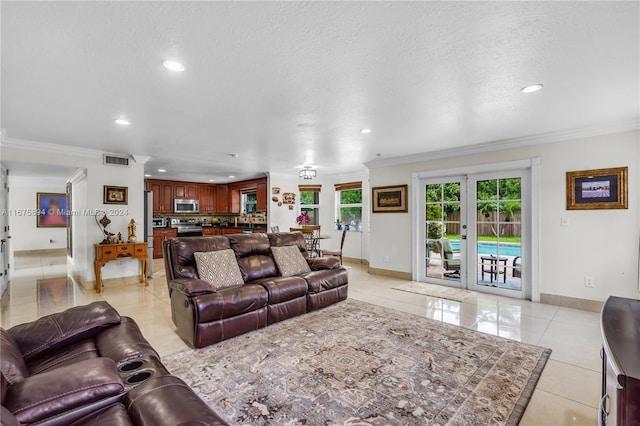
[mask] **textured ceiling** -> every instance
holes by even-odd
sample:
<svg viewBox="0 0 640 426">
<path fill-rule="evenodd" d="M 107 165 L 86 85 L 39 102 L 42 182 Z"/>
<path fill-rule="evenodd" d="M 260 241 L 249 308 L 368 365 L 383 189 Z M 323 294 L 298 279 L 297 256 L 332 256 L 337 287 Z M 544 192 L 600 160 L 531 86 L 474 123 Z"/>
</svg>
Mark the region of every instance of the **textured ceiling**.
<svg viewBox="0 0 640 426">
<path fill-rule="evenodd" d="M 325 175 L 362 170 L 363 163 L 380 158 L 404 156 L 634 120 L 639 118 L 639 2 L 80 2 L 1 2 L 2 65 L 1 124 L 9 138 L 97 149 L 105 152 L 151 156 L 145 170 L 158 177 L 157 168 L 167 168 L 166 177 L 204 181 L 212 178 L 223 183 L 231 173 L 240 179 L 269 171 L 296 173 L 295 169 L 310 163 Z M 166 58 L 178 59 L 188 68 L 182 73 L 172 73 L 160 65 Z M 519 88 L 538 81 L 546 85 L 541 92 L 523 96 Z M 112 121 L 125 116 L 132 124 L 124 129 Z M 374 129 L 368 136 L 358 132 L 363 128 Z"/>
</svg>

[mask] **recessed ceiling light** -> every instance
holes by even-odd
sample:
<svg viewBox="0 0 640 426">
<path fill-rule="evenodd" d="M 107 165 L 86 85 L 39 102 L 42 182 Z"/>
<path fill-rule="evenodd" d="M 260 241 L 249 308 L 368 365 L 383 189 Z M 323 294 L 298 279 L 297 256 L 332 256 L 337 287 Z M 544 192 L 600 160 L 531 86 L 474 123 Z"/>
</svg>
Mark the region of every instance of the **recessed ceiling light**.
<svg viewBox="0 0 640 426">
<path fill-rule="evenodd" d="M 179 72 L 181 72 L 185 70 L 185 66 L 180 63 L 176 61 L 170 60 L 167 60 L 163 61 L 163 66 L 168 69 L 172 71 Z"/>
<path fill-rule="evenodd" d="M 238 156 L 238 154 L 236 153 L 229 153 L 231 154 L 227 154 L 232 158 L 237 158 Z"/>
<path fill-rule="evenodd" d="M 149 174 L 144 174 L 145 177 L 150 177 L 153 175 Z"/>
<path fill-rule="evenodd" d="M 235 178 L 235 176 L 233 175 L 229 175 L 228 178 Z"/>
<path fill-rule="evenodd" d="M 117 124 L 121 125 L 126 126 L 130 125 L 130 122 L 128 120 L 124 119 L 116 119 L 113 121 Z"/>
<path fill-rule="evenodd" d="M 363 129 L 362 130 L 361 128 L 360 133 L 364 134 L 368 134 L 372 132 L 372 130 L 367 128 Z"/>
<path fill-rule="evenodd" d="M 209 179 L 209 182 L 215 182 L 215 179 Z"/>
<path fill-rule="evenodd" d="M 521 92 L 525 94 L 530 93 L 536 92 L 542 89 L 543 88 L 543 84 L 539 83 L 537 84 L 529 85 L 522 88 L 521 91 Z"/>
<path fill-rule="evenodd" d="M 166 169 L 158 169 L 158 172 L 163 173 L 167 171 Z"/>
</svg>

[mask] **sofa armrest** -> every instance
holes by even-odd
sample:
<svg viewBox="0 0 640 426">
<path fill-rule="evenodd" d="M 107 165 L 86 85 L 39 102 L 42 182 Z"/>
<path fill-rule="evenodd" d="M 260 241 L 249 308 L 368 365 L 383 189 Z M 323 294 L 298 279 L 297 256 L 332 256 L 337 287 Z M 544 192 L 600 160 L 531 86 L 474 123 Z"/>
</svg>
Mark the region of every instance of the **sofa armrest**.
<svg viewBox="0 0 640 426">
<path fill-rule="evenodd" d="M 213 411 L 203 400 L 199 398 L 193 390 L 180 379 L 174 376 L 163 376 L 152 378 L 131 390 L 126 396 L 125 401 L 129 414 L 136 425 L 177 425 L 222 426 L 229 425 Z"/>
<path fill-rule="evenodd" d="M 180 278 L 169 281 L 169 286 L 171 291 L 177 291 L 187 296 L 191 297 L 203 294 L 216 293 L 216 290 L 208 283 L 199 279 L 193 278 Z"/>
<path fill-rule="evenodd" d="M 16 418 L 22 424 L 30 424 L 54 417 L 58 418 L 68 416 L 69 412 L 82 413 L 88 407 L 100 407 L 120 398 L 124 391 L 124 385 L 113 360 L 101 357 L 82 361 L 29 377 L 22 381 L 14 384 L 8 390 L 4 405 Z"/>
<path fill-rule="evenodd" d="M 319 257 L 317 258 L 308 258 L 307 261 L 312 271 L 331 269 L 335 269 L 341 266 L 339 259 L 335 257 Z"/>
<path fill-rule="evenodd" d="M 120 323 L 120 316 L 116 310 L 106 302 L 100 301 L 85 305 L 74 307 L 61 312 L 45 316 L 32 322 L 11 327 L 8 331 L 20 348 L 26 360 L 35 357 L 45 351 L 53 349 L 79 341 L 95 335 L 104 329 Z"/>
</svg>

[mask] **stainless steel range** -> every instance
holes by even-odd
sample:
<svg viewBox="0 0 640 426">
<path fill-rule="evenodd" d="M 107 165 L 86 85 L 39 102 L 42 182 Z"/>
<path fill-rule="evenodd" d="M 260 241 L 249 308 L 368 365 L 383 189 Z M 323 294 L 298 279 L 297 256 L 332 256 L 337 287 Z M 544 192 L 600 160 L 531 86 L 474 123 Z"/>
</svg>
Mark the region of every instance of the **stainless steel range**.
<svg viewBox="0 0 640 426">
<path fill-rule="evenodd" d="M 194 219 L 171 219 L 171 228 L 176 228 L 178 237 L 193 236 L 202 236 L 202 225 Z"/>
</svg>

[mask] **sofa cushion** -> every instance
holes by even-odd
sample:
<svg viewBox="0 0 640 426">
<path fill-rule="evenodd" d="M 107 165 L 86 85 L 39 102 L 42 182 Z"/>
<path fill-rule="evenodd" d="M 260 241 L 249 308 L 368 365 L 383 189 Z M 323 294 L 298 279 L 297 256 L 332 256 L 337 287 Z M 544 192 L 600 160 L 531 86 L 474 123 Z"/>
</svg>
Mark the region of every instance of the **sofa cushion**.
<svg viewBox="0 0 640 426">
<path fill-rule="evenodd" d="M 100 301 L 89 304 L 70 308 L 62 312 L 52 314 L 42 317 L 35 321 L 15 326 L 8 330 L 9 334 L 13 337 L 19 346 L 26 361 L 37 356 L 46 351 L 53 350 L 79 341 L 95 335 L 104 329 L 120 323 L 120 317 L 116 310 L 106 302 Z"/>
<path fill-rule="evenodd" d="M 4 329 L 0 327 L 0 344 L 2 355 L 0 358 L 0 370 L 4 378 L 9 385 L 22 380 L 30 375 L 29 371 L 24 361 L 22 353 L 18 345 L 9 333 Z"/>
<path fill-rule="evenodd" d="M 83 360 L 97 358 L 98 354 L 94 338 L 89 338 L 78 342 L 49 351 L 43 353 L 39 356 L 28 360 L 27 364 L 30 371 L 31 375 L 39 374 L 57 368 L 67 365 L 73 364 Z"/>
<path fill-rule="evenodd" d="M 281 275 L 285 277 L 293 276 L 310 272 L 311 270 L 306 260 L 301 253 L 297 246 L 285 246 L 283 247 L 271 247 L 272 253 Z"/>
<path fill-rule="evenodd" d="M 195 252 L 194 255 L 196 262 L 198 273 L 200 279 L 207 282 L 212 285 L 215 289 L 219 289 L 244 284 L 244 283 L 233 249 L 222 250 L 209 252 Z"/>
<path fill-rule="evenodd" d="M 169 248 L 165 254 L 165 267 L 168 281 L 173 279 L 182 278 L 198 278 L 198 275 L 194 252 L 206 252 L 222 250 L 230 248 L 228 239 L 224 236 L 210 236 L 206 237 L 186 237 L 170 239 L 165 240 L 162 244 L 166 244 Z"/>
<path fill-rule="evenodd" d="M 265 278 L 278 276 L 278 270 L 270 251 L 270 243 L 266 233 L 256 233 L 254 234 L 231 234 L 227 236 L 231 246 L 235 253 L 244 282 L 250 282 Z"/>
</svg>

